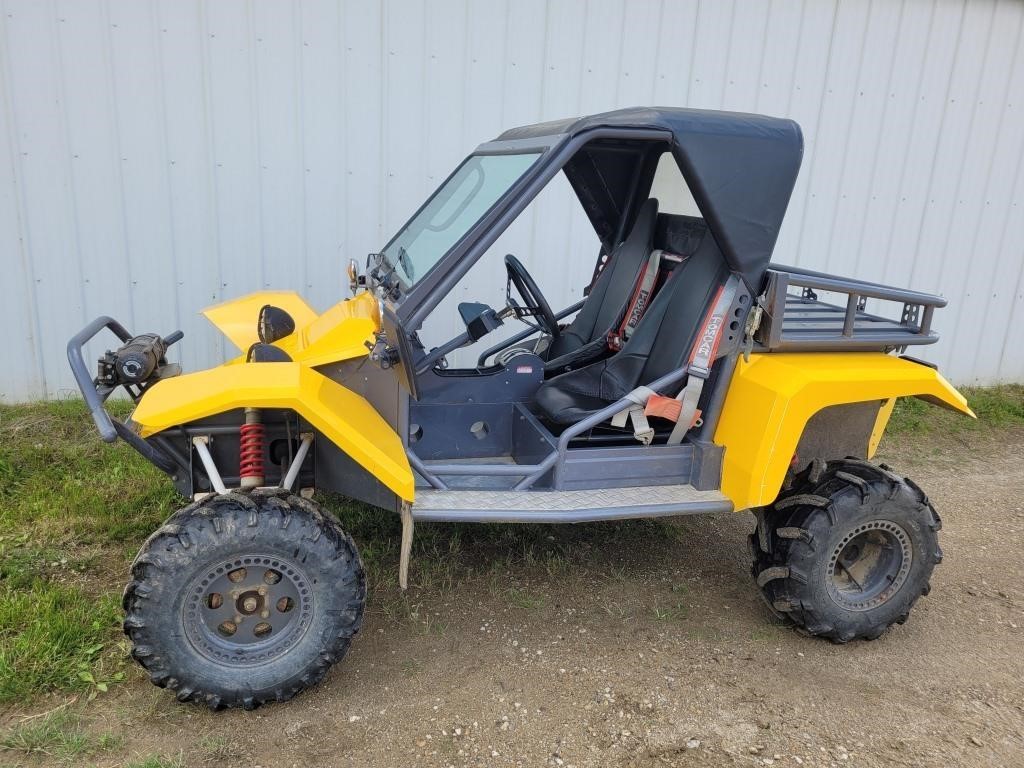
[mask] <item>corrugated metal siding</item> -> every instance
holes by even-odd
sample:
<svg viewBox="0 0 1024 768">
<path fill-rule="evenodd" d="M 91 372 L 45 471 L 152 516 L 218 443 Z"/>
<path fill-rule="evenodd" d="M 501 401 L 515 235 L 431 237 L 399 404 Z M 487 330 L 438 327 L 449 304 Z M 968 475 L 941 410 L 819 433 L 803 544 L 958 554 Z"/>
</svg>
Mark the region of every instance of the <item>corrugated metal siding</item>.
<svg viewBox="0 0 1024 768">
<path fill-rule="evenodd" d="M 4 0 L 0 17 L 0 238 L 7 326 L 0 389 L 6 399 L 56 395 L 72 387 L 62 349 L 69 335 L 95 315 L 110 312 L 138 331 L 182 327 L 188 335 L 179 353 L 188 369 L 215 363 L 230 350 L 196 313 L 203 305 L 263 287 L 292 287 L 323 308 L 344 294 L 343 262 L 377 248 L 471 147 L 511 125 L 650 102 L 790 115 L 802 124 L 807 142 L 806 159 L 776 255 L 777 260 L 944 293 L 952 305 L 936 317 L 944 340 L 927 354 L 961 383 L 1024 379 L 1024 346 L 1009 330 L 1024 324 L 1024 58 L 1023 3 L 943 0 L 595 1 L 527 0 L 276 2 L 157 0 Z M 550 267 L 553 304 L 577 295 L 594 258 L 592 237 L 564 206 L 552 203 L 508 236 Z M 481 270 L 459 293 L 493 296 L 501 275 Z"/>
</svg>

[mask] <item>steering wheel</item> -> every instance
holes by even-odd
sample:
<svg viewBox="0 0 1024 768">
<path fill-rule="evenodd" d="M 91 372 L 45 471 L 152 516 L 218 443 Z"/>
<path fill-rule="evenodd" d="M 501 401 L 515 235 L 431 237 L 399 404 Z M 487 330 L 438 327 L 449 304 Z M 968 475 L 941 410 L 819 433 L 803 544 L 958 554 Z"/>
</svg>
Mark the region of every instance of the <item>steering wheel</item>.
<svg viewBox="0 0 1024 768">
<path fill-rule="evenodd" d="M 558 337 L 561 331 L 554 313 L 536 283 L 522 264 L 513 254 L 507 254 L 504 259 L 508 280 L 507 291 L 509 304 L 519 320 L 529 316 L 536 317 L 539 325 L 553 339 Z M 512 299 L 508 288 L 513 284 L 526 306 L 519 307 Z"/>
</svg>

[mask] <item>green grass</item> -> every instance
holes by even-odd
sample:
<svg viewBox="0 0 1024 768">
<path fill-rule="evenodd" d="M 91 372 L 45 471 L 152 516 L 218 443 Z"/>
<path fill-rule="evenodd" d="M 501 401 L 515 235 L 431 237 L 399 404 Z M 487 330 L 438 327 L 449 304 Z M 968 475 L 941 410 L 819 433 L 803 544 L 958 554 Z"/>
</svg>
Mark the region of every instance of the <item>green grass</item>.
<svg viewBox="0 0 1024 768">
<path fill-rule="evenodd" d="M 26 699 L 43 692 L 58 690 L 97 694 L 124 675 L 125 655 L 119 637 L 120 613 L 118 591 L 126 570 L 128 553 L 174 508 L 176 501 L 166 479 L 124 445 L 109 447 L 100 441 L 84 404 L 77 399 L 46 403 L 0 407 L 0 703 Z"/>
<path fill-rule="evenodd" d="M 122 742 L 122 738 L 108 732 L 90 736 L 84 731 L 75 715 L 65 712 L 55 712 L 38 719 L 28 720 L 13 728 L 0 738 L 0 751 L 33 755 L 45 755 L 70 764 L 79 764 L 82 758 L 118 748 Z"/>
<path fill-rule="evenodd" d="M 30 698 L 35 692 L 58 689 L 98 691 L 124 676 L 119 661 L 124 655 L 114 638 L 120 622 L 120 608 L 117 595 L 107 592 L 95 597 L 78 588 L 37 580 L 29 588 L 0 590 L 0 702 Z"/>
<path fill-rule="evenodd" d="M 989 388 L 965 388 L 961 390 L 978 417 L 976 421 L 955 412 L 933 406 L 916 398 L 902 398 L 897 401 L 888 429 L 891 434 L 959 433 L 1024 426 L 1024 385 L 1003 385 Z"/>
<path fill-rule="evenodd" d="M 79 399 L 21 405 L 0 405 L 0 703 L 29 700 L 36 694 L 59 691 L 95 696 L 135 669 L 128 663 L 120 627 L 119 595 L 130 559 L 145 537 L 182 503 L 167 479 L 122 442 L 109 447 L 100 440 L 86 408 Z M 434 525 L 418 527 L 411 578 L 414 589 L 404 595 L 397 588 L 399 519 L 331 494 L 320 497 L 359 543 L 371 587 L 368 608 L 390 620 L 410 622 L 426 633 L 443 634 L 446 627 L 421 613 L 417 589 L 448 595 L 469 579 L 479 576 L 518 610 L 543 610 L 544 597 L 509 579 L 527 571 L 560 583 L 581 578 L 596 551 L 602 552 L 601 575 L 613 580 L 635 561 L 655 559 L 660 549 L 668 552 L 685 530 L 658 520 L 576 526 L 508 525 Z M 1024 425 L 1024 385 L 965 390 L 980 419 L 976 422 L 913 399 L 899 400 L 889 430 L 895 434 L 993 430 Z M 684 613 L 677 601 L 650 609 L 657 618 L 681 618 Z"/>
<path fill-rule="evenodd" d="M 130 761 L 124 764 L 124 768 L 184 768 L 185 764 L 183 755 L 180 754 L 175 756 L 155 755 Z"/>
</svg>

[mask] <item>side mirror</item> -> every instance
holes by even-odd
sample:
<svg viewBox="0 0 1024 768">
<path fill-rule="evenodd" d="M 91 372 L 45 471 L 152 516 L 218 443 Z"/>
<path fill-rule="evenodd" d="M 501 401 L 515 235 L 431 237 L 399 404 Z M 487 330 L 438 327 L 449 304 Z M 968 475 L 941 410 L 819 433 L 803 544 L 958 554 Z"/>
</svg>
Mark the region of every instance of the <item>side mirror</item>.
<svg viewBox="0 0 1024 768">
<path fill-rule="evenodd" d="M 290 335 L 295 329 L 295 322 L 288 312 L 278 307 L 269 304 L 263 306 L 259 313 L 257 328 L 259 340 L 265 344 L 271 344 Z"/>
<path fill-rule="evenodd" d="M 458 310 L 467 329 L 467 333 L 471 341 L 475 342 L 503 324 L 501 316 L 492 308 L 486 304 L 470 302 L 463 302 L 458 305 Z"/>
<path fill-rule="evenodd" d="M 355 259 L 350 259 L 347 265 L 347 273 L 351 294 L 355 296 L 360 285 L 359 262 Z"/>
</svg>

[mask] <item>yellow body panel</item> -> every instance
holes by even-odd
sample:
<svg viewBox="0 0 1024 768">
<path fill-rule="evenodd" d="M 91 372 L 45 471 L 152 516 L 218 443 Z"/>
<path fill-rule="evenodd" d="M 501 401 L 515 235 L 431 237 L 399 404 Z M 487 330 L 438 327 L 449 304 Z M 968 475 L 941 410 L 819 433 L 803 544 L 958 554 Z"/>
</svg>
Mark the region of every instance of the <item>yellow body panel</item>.
<svg viewBox="0 0 1024 768">
<path fill-rule="evenodd" d="M 776 498 L 807 421 L 814 414 L 826 406 L 874 400 L 889 401 L 881 409 L 871 438 L 870 451 L 874 452 L 891 412 L 894 399 L 900 396 L 917 396 L 974 417 L 965 399 L 937 371 L 922 365 L 880 353 L 780 353 L 752 354 L 748 361 L 740 360 L 729 387 L 714 441 L 725 447 L 723 467 L 722 492 L 741 510 L 770 503 Z"/>
<path fill-rule="evenodd" d="M 867 458 L 872 458 L 875 454 L 895 406 L 897 398 L 893 397 L 885 401 L 880 408 L 869 440 Z"/>
<path fill-rule="evenodd" d="M 338 303 L 310 323 L 279 343 L 295 359 L 311 367 L 367 355 L 366 341 L 373 341 L 374 333 L 378 330 L 380 313 L 378 302 L 370 292 L 363 292 L 355 297 Z"/>
<path fill-rule="evenodd" d="M 203 314 L 217 327 L 244 353 L 257 340 L 257 322 L 261 306 L 272 304 L 288 312 L 295 319 L 296 331 L 274 344 L 289 353 L 293 360 L 313 367 L 366 355 L 368 351 L 365 345 L 379 328 L 379 307 L 376 299 L 369 291 L 340 302 L 318 316 L 297 293 L 284 291 L 265 291 L 254 293 L 204 309 Z M 243 356 L 230 362 L 243 362 Z"/>
<path fill-rule="evenodd" d="M 261 291 L 205 308 L 202 313 L 212 323 L 227 336 L 238 349 L 244 352 L 254 343 L 258 341 L 257 324 L 260 309 L 267 304 L 275 305 L 288 312 L 294 318 L 297 328 L 302 328 L 316 319 L 316 312 L 294 291 Z"/>
<path fill-rule="evenodd" d="M 293 409 L 334 444 L 404 500 L 412 501 L 414 497 L 414 480 L 401 440 L 392 428 L 365 399 L 301 363 L 249 363 L 242 365 L 228 365 L 160 381 L 147 391 L 132 415 L 141 435 L 145 437 L 169 428 L 230 410 L 245 407 Z"/>
</svg>

